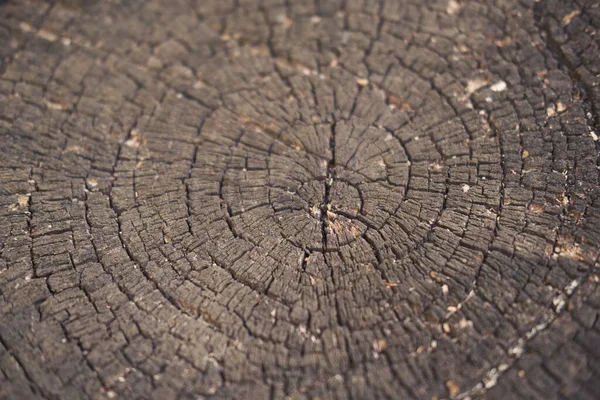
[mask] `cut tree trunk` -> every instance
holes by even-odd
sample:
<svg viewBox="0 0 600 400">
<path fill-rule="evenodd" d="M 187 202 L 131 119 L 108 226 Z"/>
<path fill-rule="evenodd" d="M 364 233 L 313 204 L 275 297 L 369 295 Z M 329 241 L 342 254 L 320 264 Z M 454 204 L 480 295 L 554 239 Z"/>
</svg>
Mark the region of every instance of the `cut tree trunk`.
<svg viewBox="0 0 600 400">
<path fill-rule="evenodd" d="M 600 9 L 596 1 L 436 0 L 176 0 L 14 1 L 0 3 L 0 399 L 206 398 L 271 399 L 339 398 L 506 399 L 600 399 L 600 274 L 597 269 L 600 243 L 599 125 L 600 111 Z"/>
</svg>

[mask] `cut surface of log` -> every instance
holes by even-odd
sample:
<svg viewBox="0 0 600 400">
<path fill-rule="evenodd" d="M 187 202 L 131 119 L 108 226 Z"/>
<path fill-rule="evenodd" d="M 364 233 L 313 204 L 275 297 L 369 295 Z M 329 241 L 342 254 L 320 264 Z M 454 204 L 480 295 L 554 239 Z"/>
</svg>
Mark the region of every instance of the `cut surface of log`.
<svg viewBox="0 0 600 400">
<path fill-rule="evenodd" d="M 412 399 L 600 399 L 600 185 L 599 181 L 600 61 L 600 7 L 596 1 L 471 0 L 168 0 L 61 1 L 0 1 L 0 399 L 35 399 L 228 399 Z"/>
</svg>

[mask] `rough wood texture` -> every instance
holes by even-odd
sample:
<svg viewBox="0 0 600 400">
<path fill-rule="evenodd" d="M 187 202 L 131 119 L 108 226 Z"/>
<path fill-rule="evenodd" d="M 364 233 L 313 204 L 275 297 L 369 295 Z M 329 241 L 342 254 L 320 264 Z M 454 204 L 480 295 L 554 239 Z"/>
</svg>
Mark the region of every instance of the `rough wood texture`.
<svg viewBox="0 0 600 400">
<path fill-rule="evenodd" d="M 334 398 L 465 398 L 600 399 L 600 277 L 597 270 L 600 240 L 600 210 L 597 130 L 600 117 L 600 8 L 597 1 L 278 0 L 12 1 L 0 6 L 0 399 L 204 398 L 273 399 Z"/>
</svg>

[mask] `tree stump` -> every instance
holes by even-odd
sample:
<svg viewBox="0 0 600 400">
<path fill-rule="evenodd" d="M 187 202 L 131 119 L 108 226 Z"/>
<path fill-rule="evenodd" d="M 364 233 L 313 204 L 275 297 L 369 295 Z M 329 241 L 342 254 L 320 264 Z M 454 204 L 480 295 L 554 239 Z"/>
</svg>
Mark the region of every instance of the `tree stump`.
<svg viewBox="0 0 600 400">
<path fill-rule="evenodd" d="M 597 399 L 600 395 L 600 276 L 597 271 L 600 243 L 599 127 L 600 109 L 600 7 L 592 1 L 328 0 L 6 1 L 0 5 L 0 399 L 147 399 L 472 398 Z"/>
</svg>

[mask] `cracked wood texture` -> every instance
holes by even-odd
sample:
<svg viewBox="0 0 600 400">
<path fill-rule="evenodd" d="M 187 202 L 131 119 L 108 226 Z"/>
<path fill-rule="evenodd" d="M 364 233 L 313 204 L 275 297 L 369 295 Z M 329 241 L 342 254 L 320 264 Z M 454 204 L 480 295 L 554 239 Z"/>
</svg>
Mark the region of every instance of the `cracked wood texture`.
<svg viewBox="0 0 600 400">
<path fill-rule="evenodd" d="M 44 1 L 26 0 L 0 3 L 0 399 L 162 399 L 455 398 L 599 399 L 600 395 L 600 276 L 597 271 L 600 240 L 600 210 L 597 130 L 600 117 L 600 7 L 598 1 L 526 0 L 220 0 Z"/>
</svg>

